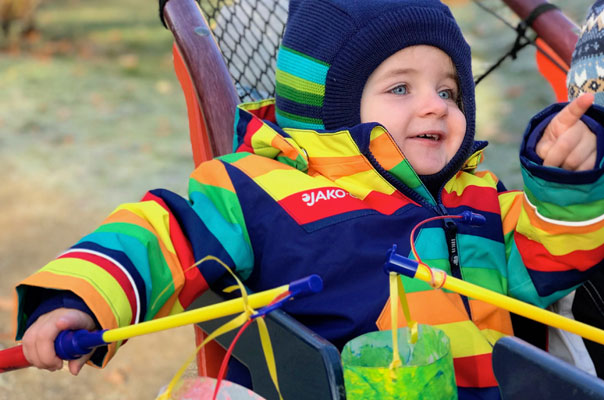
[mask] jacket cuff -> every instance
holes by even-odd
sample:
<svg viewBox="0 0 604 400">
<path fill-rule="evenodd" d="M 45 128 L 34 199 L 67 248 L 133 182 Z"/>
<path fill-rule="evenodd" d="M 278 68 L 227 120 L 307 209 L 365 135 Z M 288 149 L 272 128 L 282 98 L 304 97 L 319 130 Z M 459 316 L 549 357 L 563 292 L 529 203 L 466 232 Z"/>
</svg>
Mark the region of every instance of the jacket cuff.
<svg viewBox="0 0 604 400">
<path fill-rule="evenodd" d="M 29 314 L 25 327 L 27 329 L 42 315 L 59 308 L 67 308 L 79 310 L 89 315 L 94 321 L 98 329 L 100 329 L 100 325 L 95 316 L 90 309 L 80 297 L 69 291 L 58 291 L 47 289 L 39 289 L 46 292 L 52 291 L 57 293 L 49 293 L 47 297 L 42 295 L 36 296 L 43 299 L 31 314 Z"/>
<path fill-rule="evenodd" d="M 550 106 L 536 115 L 530 122 L 525 133 L 521 146 L 520 157 L 521 163 L 524 169 L 533 176 L 548 181 L 564 184 L 590 184 L 595 182 L 603 175 L 604 169 L 604 127 L 599 121 L 604 121 L 604 108 L 596 105 L 593 106 L 580 118 L 596 136 L 596 161 L 595 168 L 587 171 L 570 171 L 556 167 L 548 167 L 542 165 L 543 161 L 536 153 L 536 146 L 542 136 L 545 129 L 549 123 L 568 103 L 558 103 Z"/>
<path fill-rule="evenodd" d="M 82 299 L 71 291 L 63 290 L 57 290 L 41 288 L 34 288 L 30 293 L 30 295 L 41 300 L 33 311 L 25 313 L 28 315 L 24 330 L 26 330 L 42 315 L 59 308 L 67 308 L 79 310 L 89 315 L 93 320 L 97 329 L 101 329 L 99 322 L 94 314 Z M 107 352 L 107 346 L 101 346 L 95 350 L 90 361 L 96 365 L 102 365 L 103 361 Z"/>
</svg>

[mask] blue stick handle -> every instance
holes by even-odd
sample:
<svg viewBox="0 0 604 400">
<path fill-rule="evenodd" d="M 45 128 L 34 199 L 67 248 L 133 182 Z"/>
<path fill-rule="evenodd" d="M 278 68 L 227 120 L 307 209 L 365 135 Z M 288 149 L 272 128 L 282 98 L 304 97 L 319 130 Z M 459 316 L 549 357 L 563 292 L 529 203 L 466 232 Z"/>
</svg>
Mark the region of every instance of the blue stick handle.
<svg viewBox="0 0 604 400">
<path fill-rule="evenodd" d="M 396 252 L 397 247 L 394 243 L 392 247 L 389 251 L 387 255 L 388 257 L 383 267 L 386 274 L 393 272 L 413 278 L 417 272 L 418 264 L 417 262 L 401 255 Z"/>
<path fill-rule="evenodd" d="M 58 357 L 64 360 L 72 360 L 77 359 L 93 350 L 94 348 L 108 344 L 103 339 L 103 335 L 106 330 L 90 331 L 80 329 L 82 330 L 65 330 L 59 333 L 59 334 L 55 340 L 55 351 Z"/>
<path fill-rule="evenodd" d="M 323 287 L 323 282 L 319 275 L 314 274 L 290 283 L 289 288 L 290 293 L 294 297 L 300 297 L 309 295 L 320 292 Z"/>
</svg>

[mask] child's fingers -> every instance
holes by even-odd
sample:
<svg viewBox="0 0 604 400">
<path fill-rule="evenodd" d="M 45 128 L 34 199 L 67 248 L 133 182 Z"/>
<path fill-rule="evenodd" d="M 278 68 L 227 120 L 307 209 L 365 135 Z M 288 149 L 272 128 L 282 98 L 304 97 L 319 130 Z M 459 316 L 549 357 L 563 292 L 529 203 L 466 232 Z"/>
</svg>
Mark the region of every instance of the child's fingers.
<svg viewBox="0 0 604 400">
<path fill-rule="evenodd" d="M 62 360 L 56 356 L 54 349 L 54 338 L 58 333 L 58 331 L 53 323 L 44 314 L 26 332 L 23 338 L 23 349 L 25 357 L 30 363 L 38 368 L 56 370 L 62 368 Z"/>
<path fill-rule="evenodd" d="M 543 159 L 543 165 L 548 166 L 559 167 L 573 171 L 592 169 L 595 165 L 596 145 L 596 137 L 583 122 L 579 121 L 554 140 L 546 140 L 544 146 L 550 146 Z"/>
<path fill-rule="evenodd" d="M 37 321 L 28 328 L 23 337 L 23 349 L 26 359 L 33 365 L 39 368 L 47 369 L 52 371 L 63 368 L 63 361 L 56 354 L 54 346 L 54 341 L 60 331 L 67 329 L 95 329 L 95 323 L 89 315 L 78 310 L 61 308 L 52 311 L 39 317 Z"/>
<path fill-rule="evenodd" d="M 563 165 L 565 159 L 572 151 L 579 139 L 572 135 L 578 135 L 582 129 L 589 130 L 580 120 L 583 115 L 589 108 L 593 104 L 594 98 L 593 94 L 582 94 L 562 109 L 552 120 L 548 125 L 542 137 L 537 144 L 536 151 L 538 156 L 544 160 L 543 165 L 559 167 Z"/>
<path fill-rule="evenodd" d="M 40 340 L 35 342 L 32 346 L 29 346 L 26 354 L 26 359 L 34 366 L 41 369 L 47 369 L 53 371 L 63 368 L 63 361 L 58 357 L 57 357 L 54 351 L 54 344 L 52 341 Z"/>
<path fill-rule="evenodd" d="M 69 361 L 68 366 L 70 371 L 72 375 L 77 376 L 82 368 L 91 357 L 93 353 L 94 352 L 91 352 L 86 355 L 78 359 Z"/>
<path fill-rule="evenodd" d="M 60 331 L 68 329 L 82 329 L 91 330 L 96 328 L 93 320 L 88 314 L 75 310 L 70 310 L 57 321 L 57 327 Z M 68 366 L 70 371 L 73 375 L 77 375 L 85 363 L 90 359 L 92 352 L 78 359 L 69 361 Z"/>
<path fill-rule="evenodd" d="M 593 169 L 595 165 L 596 156 L 595 135 L 589 135 L 592 137 L 585 137 L 580 140 L 568 155 L 562 164 L 562 168 L 572 171 L 577 171 Z"/>
<path fill-rule="evenodd" d="M 56 356 L 53 340 L 39 340 L 36 346 L 40 364 L 41 364 L 41 368 L 49 369 L 49 370 L 53 371 L 61 369 L 63 365 L 63 360 Z"/>
<path fill-rule="evenodd" d="M 545 160 L 555 142 L 554 140 L 551 140 L 547 137 L 543 137 L 537 144 L 536 149 L 535 149 L 538 156 L 543 160 Z"/>
<path fill-rule="evenodd" d="M 95 325 L 93 320 L 89 315 L 78 310 L 71 309 L 67 309 L 65 313 L 58 318 L 56 325 L 59 331 L 70 329 L 85 329 L 90 330 L 95 329 Z"/>
<path fill-rule="evenodd" d="M 57 322 L 57 326 L 59 330 L 72 329 L 84 329 L 91 330 L 96 328 L 93 320 L 88 314 L 75 310 L 72 310 L 61 317 Z M 90 353 L 78 359 L 69 361 L 68 366 L 70 371 L 73 375 L 77 375 L 85 363 L 89 360 L 92 355 L 92 351 Z"/>
<path fill-rule="evenodd" d="M 575 134 L 572 130 L 566 132 L 558 137 L 556 139 L 553 143 L 543 159 L 543 166 L 561 167 L 565 161 L 580 141 L 580 136 Z"/>
<path fill-rule="evenodd" d="M 583 171 L 590 170 L 595 168 L 596 156 L 596 152 L 594 152 L 575 170 L 578 171 Z"/>
<path fill-rule="evenodd" d="M 557 130 L 557 133 L 562 133 L 574 125 L 584 114 L 591 106 L 593 103 L 595 98 L 593 94 L 589 93 L 585 93 L 580 96 L 564 107 L 552 121 L 550 125 Z"/>
</svg>

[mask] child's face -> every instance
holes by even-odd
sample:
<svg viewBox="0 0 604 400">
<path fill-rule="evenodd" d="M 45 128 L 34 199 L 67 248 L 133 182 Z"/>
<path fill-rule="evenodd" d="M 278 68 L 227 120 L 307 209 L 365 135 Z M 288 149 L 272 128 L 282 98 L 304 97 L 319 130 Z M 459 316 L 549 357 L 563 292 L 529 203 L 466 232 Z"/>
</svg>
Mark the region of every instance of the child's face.
<svg viewBox="0 0 604 400">
<path fill-rule="evenodd" d="M 364 88 L 361 101 L 361 122 L 378 122 L 387 129 L 416 172 L 421 175 L 429 175 L 439 172 L 457 152 L 465 136 L 466 120 L 457 103 L 460 94 L 456 77 L 456 71 L 449 56 L 436 47 L 420 45 L 402 49 L 382 62 L 370 76 Z"/>
</svg>

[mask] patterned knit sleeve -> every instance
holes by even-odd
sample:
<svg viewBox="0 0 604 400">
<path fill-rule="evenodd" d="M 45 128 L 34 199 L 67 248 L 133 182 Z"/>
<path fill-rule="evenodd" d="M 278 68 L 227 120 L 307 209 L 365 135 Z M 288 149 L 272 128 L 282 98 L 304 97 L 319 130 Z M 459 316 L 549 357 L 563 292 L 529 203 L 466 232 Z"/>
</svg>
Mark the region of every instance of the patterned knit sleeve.
<svg viewBox="0 0 604 400">
<path fill-rule="evenodd" d="M 50 291 L 69 291 L 80 297 L 91 310 L 103 329 L 111 329 L 183 311 L 197 296 L 224 275 L 225 270 L 217 261 L 206 261 L 194 267 L 196 262 L 209 255 L 217 257 L 244 278 L 251 272 L 253 257 L 241 209 L 235 191 L 222 161 L 214 160 L 200 166 L 190 177 L 189 200 L 167 190 L 159 189 L 148 192 L 140 202 L 121 205 L 107 217 L 97 229 L 20 284 L 17 289 L 19 299 L 18 322 L 18 337 L 22 336 L 28 316 Z M 110 346 L 98 364 L 105 365 L 121 344 L 117 343 Z"/>
<path fill-rule="evenodd" d="M 544 307 L 566 294 L 586 279 L 594 269 L 604 264 L 604 128 L 599 121 L 604 121 L 604 108 L 592 107 L 582 119 L 597 137 L 597 159 L 595 168 L 587 171 L 575 172 L 557 168 L 543 166 L 535 151 L 535 147 L 549 121 L 565 104 L 558 104 L 548 108 L 536 116 L 530 124 L 522 144 L 521 155 L 522 172 L 524 181 L 524 192 L 505 192 L 500 197 L 508 257 L 508 287 L 511 295 Z"/>
</svg>

